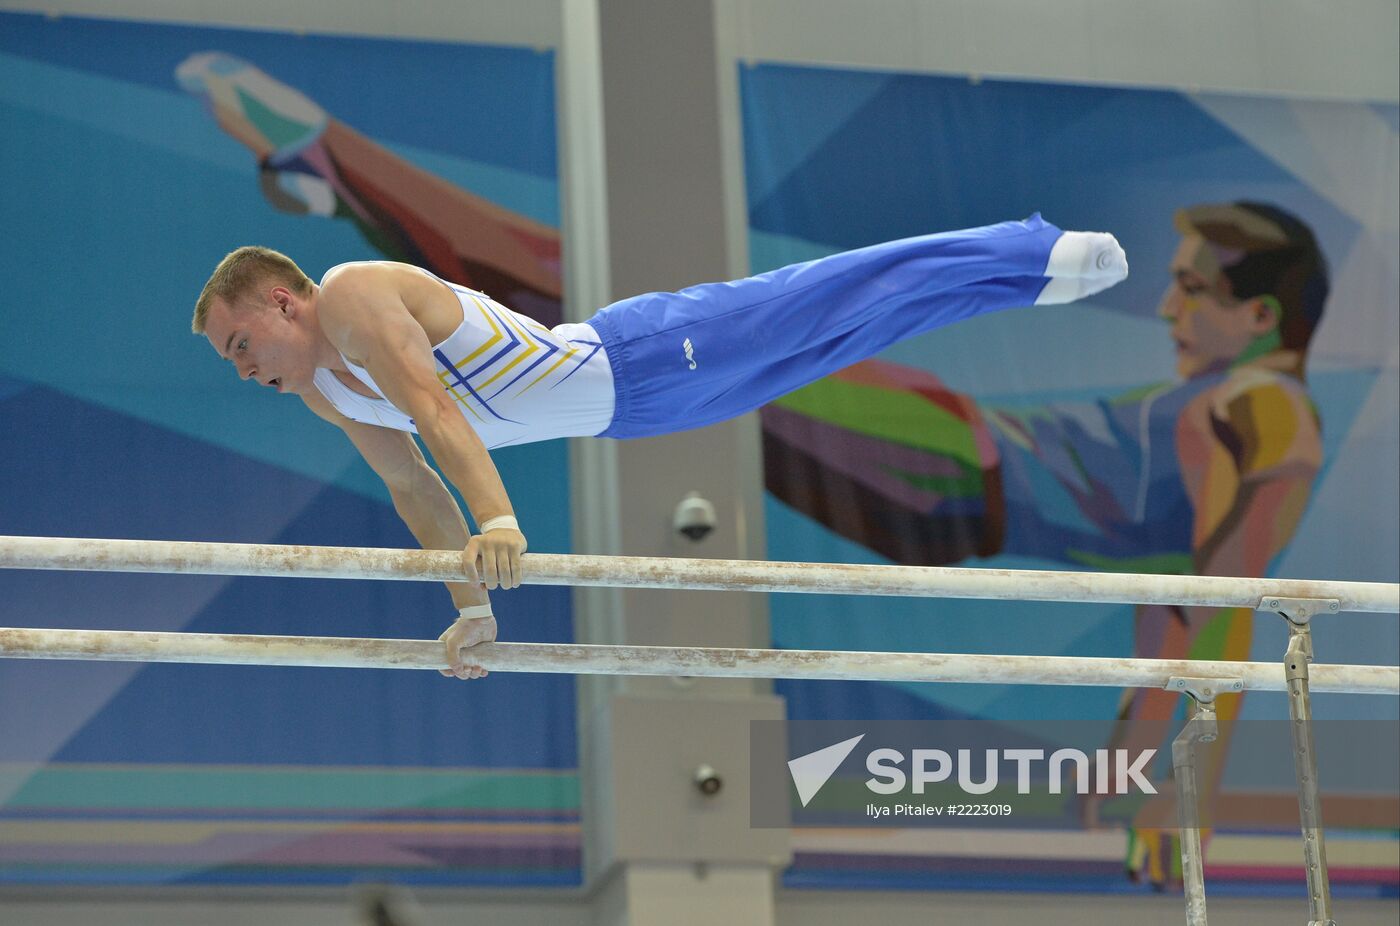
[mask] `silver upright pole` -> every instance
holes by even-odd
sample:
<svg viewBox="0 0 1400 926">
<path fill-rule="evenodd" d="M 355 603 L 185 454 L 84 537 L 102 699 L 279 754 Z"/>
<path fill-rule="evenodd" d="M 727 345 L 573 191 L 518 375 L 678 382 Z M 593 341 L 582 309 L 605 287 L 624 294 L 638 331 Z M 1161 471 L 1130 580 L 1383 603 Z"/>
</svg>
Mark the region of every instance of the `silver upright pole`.
<svg viewBox="0 0 1400 926">
<path fill-rule="evenodd" d="M 1309 621 L 1314 614 L 1337 610 L 1337 602 L 1324 600 L 1266 598 L 1265 607 L 1283 616 L 1287 622 L 1290 636 L 1284 664 L 1290 712 L 1295 769 L 1297 778 L 1301 825 L 1311 917 L 1309 926 L 1336 926 L 1332 915 L 1323 823 L 1321 813 L 1310 698 L 1310 664 L 1313 654 Z"/>
<path fill-rule="evenodd" d="M 1199 796 L 1196 778 L 1195 747 L 1197 743 L 1210 743 L 1216 740 L 1218 732 L 1214 703 L 1215 694 L 1220 691 L 1240 691 L 1243 687 L 1241 680 L 1234 678 L 1172 678 L 1167 688 L 1189 692 L 1195 707 L 1194 713 L 1172 743 L 1172 754 L 1181 843 L 1181 854 L 1187 926 L 1207 926 L 1207 916 L 1200 829 Z"/>
</svg>

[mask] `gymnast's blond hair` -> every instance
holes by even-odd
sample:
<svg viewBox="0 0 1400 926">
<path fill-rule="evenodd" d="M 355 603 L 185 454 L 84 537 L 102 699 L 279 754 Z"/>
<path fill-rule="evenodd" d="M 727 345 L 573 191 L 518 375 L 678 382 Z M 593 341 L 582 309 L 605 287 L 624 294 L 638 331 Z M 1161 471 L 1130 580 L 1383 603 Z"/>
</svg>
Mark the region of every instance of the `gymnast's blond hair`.
<svg viewBox="0 0 1400 926">
<path fill-rule="evenodd" d="M 258 246 L 245 246 L 232 251 L 220 261 L 206 283 L 197 301 L 191 325 L 193 333 L 203 334 L 209 310 L 214 300 L 218 299 L 230 306 L 235 306 L 244 301 L 253 289 L 268 282 L 280 283 L 299 295 L 306 296 L 312 292 L 313 283 L 292 259 L 274 249 Z"/>
</svg>

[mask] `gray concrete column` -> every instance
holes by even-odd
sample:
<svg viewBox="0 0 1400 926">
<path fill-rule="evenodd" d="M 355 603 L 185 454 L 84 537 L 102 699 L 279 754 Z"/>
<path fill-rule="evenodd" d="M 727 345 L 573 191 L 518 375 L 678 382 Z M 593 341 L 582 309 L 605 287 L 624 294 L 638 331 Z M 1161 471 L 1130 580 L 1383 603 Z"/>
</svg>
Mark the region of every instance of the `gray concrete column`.
<svg viewBox="0 0 1400 926">
<path fill-rule="evenodd" d="M 566 0 L 560 73 L 569 290 L 575 317 L 584 318 L 596 305 L 648 291 L 671 290 L 741 274 L 742 195 L 732 78 L 722 79 L 714 0 Z M 600 923 L 713 923 L 716 909 L 737 923 L 772 923 L 774 876 L 791 858 L 786 831 L 748 829 L 748 720 L 782 717 L 782 705 L 765 682 L 711 679 L 583 679 L 579 683 L 579 725 L 584 796 L 585 861 Z M 757 422 L 749 418 L 671 436 L 624 442 L 575 442 L 573 465 L 577 549 L 590 552 L 740 558 L 763 556 L 761 476 Z M 769 641 L 766 601 L 757 596 L 711 592 L 581 590 L 576 597 L 576 638 L 584 642 L 671 645 L 765 646 Z M 699 542 L 680 536 L 671 523 L 676 505 L 693 491 L 715 504 L 716 529 Z M 694 774 L 701 765 L 713 767 L 723 784 L 710 796 L 698 789 Z M 601 113 L 602 133 L 595 138 L 586 124 L 590 113 Z"/>
</svg>

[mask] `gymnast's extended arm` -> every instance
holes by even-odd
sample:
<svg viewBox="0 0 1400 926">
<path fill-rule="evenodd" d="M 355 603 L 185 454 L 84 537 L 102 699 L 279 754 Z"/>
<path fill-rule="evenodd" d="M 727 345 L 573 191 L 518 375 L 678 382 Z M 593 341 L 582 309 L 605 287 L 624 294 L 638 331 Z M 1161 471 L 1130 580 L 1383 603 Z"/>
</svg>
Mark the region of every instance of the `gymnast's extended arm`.
<svg viewBox="0 0 1400 926">
<path fill-rule="evenodd" d="M 527 547 L 524 535 L 515 527 L 491 527 L 490 521 L 514 515 L 503 483 L 485 445 L 437 379 L 429 338 L 408 307 L 395 279 L 372 265 L 354 265 L 341 269 L 321 286 L 318 319 L 327 338 L 345 356 L 364 367 L 391 403 L 409 415 L 444 476 L 458 489 L 484 533 L 469 538 L 465 556 L 469 581 L 479 560 L 481 580 L 487 588 L 514 588 L 520 584 L 521 556 Z"/>
<path fill-rule="evenodd" d="M 302 398 L 313 412 L 342 429 L 370 466 L 385 483 L 396 511 L 424 549 L 463 550 L 469 541 L 467 525 L 455 501 L 437 473 L 428 463 L 410 433 L 354 422 L 340 414 L 318 393 L 309 393 Z M 443 675 L 464 678 L 481 677 L 487 673 L 478 665 L 463 662 L 460 653 L 462 647 L 495 640 L 497 629 L 494 615 L 472 618 L 458 618 L 440 638 L 446 643 L 449 669 L 440 670 Z M 460 609 L 490 607 L 488 594 L 480 583 L 446 582 L 455 606 Z"/>
</svg>

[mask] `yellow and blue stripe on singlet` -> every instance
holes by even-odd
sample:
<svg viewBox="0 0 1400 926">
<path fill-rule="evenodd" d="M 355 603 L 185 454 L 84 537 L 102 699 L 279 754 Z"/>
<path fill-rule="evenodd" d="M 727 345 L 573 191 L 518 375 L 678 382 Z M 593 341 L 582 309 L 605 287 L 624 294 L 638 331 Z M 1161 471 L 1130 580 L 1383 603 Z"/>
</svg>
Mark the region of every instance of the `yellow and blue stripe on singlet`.
<svg viewBox="0 0 1400 926">
<path fill-rule="evenodd" d="M 485 341 L 460 360 L 453 361 L 440 347 L 432 351 L 440 369 L 437 374 L 445 389 L 477 420 L 483 420 L 483 411 L 498 420 L 516 424 L 524 424 L 499 413 L 491 403 L 557 354 L 562 354 L 553 363 L 518 390 L 511 398 L 519 397 L 537 386 L 571 360 L 578 360 L 569 371 L 547 387 L 552 389 L 564 382 L 592 359 L 602 346 L 600 342 L 569 339 L 570 348 L 565 350 L 530 332 L 532 327 L 547 334 L 548 330 L 538 323 L 513 313 L 497 311 L 493 305 L 469 290 L 459 290 L 476 310 L 491 333 Z M 527 364 L 515 375 L 492 391 L 487 391 L 522 364 Z M 482 376 L 503 361 L 504 365 L 483 381 Z"/>
</svg>

